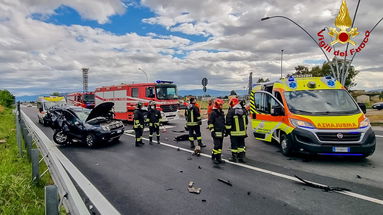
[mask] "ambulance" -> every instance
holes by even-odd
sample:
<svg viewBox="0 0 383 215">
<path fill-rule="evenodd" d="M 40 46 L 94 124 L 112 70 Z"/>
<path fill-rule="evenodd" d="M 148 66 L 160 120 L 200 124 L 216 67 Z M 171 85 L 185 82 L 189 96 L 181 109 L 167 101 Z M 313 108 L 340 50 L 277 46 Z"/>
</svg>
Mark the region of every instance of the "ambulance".
<svg viewBox="0 0 383 215">
<path fill-rule="evenodd" d="M 355 156 L 366 157 L 371 155 L 375 152 L 376 138 L 368 119 L 364 114 L 362 110 L 344 87 L 336 80 L 330 76 L 324 77 L 291 77 L 274 82 L 260 84 L 254 87 L 250 96 L 250 113 L 252 124 L 252 130 L 256 139 L 269 142 L 274 141 L 280 144 L 282 153 L 288 157 L 295 152 L 313 153 L 313 154 L 337 156 Z"/>
<path fill-rule="evenodd" d="M 50 117 L 47 117 L 47 113 L 50 108 L 58 106 L 62 106 L 66 105 L 66 101 L 64 97 L 58 96 L 42 96 L 44 97 L 39 97 L 37 101 L 38 115 L 38 121 L 45 126 L 49 125 L 50 121 Z"/>
<path fill-rule="evenodd" d="M 110 86 L 104 86 L 95 89 L 95 101 L 96 105 L 106 102 L 114 102 L 114 109 L 115 119 L 133 121 L 134 113 L 138 102 L 144 103 L 145 109 L 151 100 L 156 102 L 157 109 L 161 111 L 162 118 L 162 122 L 168 122 L 179 118 L 178 114 L 179 108 L 179 99 L 177 93 L 177 86 L 171 81 L 166 81 L 158 80 L 154 83 L 145 83 L 125 84 Z"/>
</svg>

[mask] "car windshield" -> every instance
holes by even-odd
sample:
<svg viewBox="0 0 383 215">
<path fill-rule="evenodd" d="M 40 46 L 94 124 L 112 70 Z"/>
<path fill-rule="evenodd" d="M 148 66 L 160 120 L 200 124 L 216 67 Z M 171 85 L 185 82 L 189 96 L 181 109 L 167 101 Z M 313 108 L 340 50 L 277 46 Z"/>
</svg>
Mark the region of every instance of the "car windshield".
<svg viewBox="0 0 383 215">
<path fill-rule="evenodd" d="M 176 86 L 172 85 L 170 86 L 156 86 L 156 94 L 158 99 L 163 100 L 167 100 L 178 99 L 177 90 Z"/>
<path fill-rule="evenodd" d="M 93 94 L 85 94 L 84 97 L 84 101 L 87 102 L 94 102 L 95 100 L 95 95 Z"/>
<path fill-rule="evenodd" d="M 91 111 L 92 110 L 86 109 L 80 109 L 76 110 L 73 110 L 78 117 L 81 121 L 85 122 Z"/>
<path fill-rule="evenodd" d="M 303 90 L 301 91 L 295 91 L 285 92 L 285 96 L 288 107 L 290 111 L 295 114 L 312 115 L 333 115 L 356 114 L 361 112 L 358 107 L 346 90 Z"/>
</svg>

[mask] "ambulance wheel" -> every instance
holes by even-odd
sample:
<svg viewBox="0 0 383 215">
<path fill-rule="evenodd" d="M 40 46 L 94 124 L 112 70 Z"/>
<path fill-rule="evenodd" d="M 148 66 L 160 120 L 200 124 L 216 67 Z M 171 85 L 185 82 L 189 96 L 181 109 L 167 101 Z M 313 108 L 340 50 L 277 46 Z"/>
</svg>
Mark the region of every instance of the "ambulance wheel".
<svg viewBox="0 0 383 215">
<path fill-rule="evenodd" d="M 291 156 L 292 152 L 293 152 L 293 148 L 292 145 L 291 140 L 288 139 L 286 134 L 282 133 L 281 136 L 281 141 L 280 143 L 281 147 L 281 151 L 283 155 L 287 156 Z"/>
</svg>

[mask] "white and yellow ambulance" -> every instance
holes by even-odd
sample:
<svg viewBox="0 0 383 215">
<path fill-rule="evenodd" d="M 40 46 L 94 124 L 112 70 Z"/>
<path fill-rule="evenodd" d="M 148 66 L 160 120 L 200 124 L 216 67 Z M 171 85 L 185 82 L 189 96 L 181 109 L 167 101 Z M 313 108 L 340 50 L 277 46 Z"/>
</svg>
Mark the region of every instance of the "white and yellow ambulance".
<svg viewBox="0 0 383 215">
<path fill-rule="evenodd" d="M 362 110 L 344 87 L 337 81 L 331 77 L 304 77 L 300 78 L 288 77 L 279 81 L 261 84 L 254 87 L 250 96 L 250 113 L 252 120 L 252 129 L 256 139 L 270 142 L 273 141 L 280 143 L 282 153 L 287 156 L 294 152 L 305 152 L 323 155 L 358 156 L 366 157 L 372 154 L 375 150 L 376 140 L 375 135 L 371 128 L 368 118 L 364 114 Z"/>
<path fill-rule="evenodd" d="M 66 105 L 66 101 L 64 97 L 58 96 L 46 96 L 42 97 L 39 97 L 37 101 L 38 115 L 38 117 L 39 123 L 43 124 L 45 126 L 49 125 L 50 121 L 49 117 L 47 117 L 47 113 L 50 108 L 57 106 L 61 106 Z"/>
</svg>

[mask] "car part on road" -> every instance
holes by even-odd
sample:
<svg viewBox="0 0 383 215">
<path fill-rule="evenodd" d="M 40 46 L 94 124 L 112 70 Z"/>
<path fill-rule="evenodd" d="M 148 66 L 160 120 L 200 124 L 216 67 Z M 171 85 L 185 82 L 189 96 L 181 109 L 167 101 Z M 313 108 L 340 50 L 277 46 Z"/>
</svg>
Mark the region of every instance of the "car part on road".
<svg viewBox="0 0 383 215">
<path fill-rule="evenodd" d="M 194 150 L 194 151 L 193 155 L 198 156 L 200 156 L 201 152 L 201 147 L 197 145 Z"/>
<path fill-rule="evenodd" d="M 294 175 L 295 177 L 305 184 L 311 187 L 316 188 L 322 189 L 322 190 L 327 192 L 336 191 L 351 191 L 350 189 L 339 187 L 333 187 L 326 185 L 322 185 L 312 182 L 307 181 L 295 175 Z"/>
<path fill-rule="evenodd" d="M 226 180 L 218 178 L 217 180 L 227 185 L 232 186 L 232 183 L 228 180 Z"/>
<path fill-rule="evenodd" d="M 174 141 L 179 142 L 183 141 L 187 141 L 189 137 L 189 135 L 188 134 L 185 134 L 178 136 L 174 138 Z"/>
<path fill-rule="evenodd" d="M 200 194 L 201 190 L 201 188 L 194 187 L 194 182 L 192 181 L 191 180 L 188 184 L 188 188 L 187 188 L 190 193 Z"/>
</svg>

